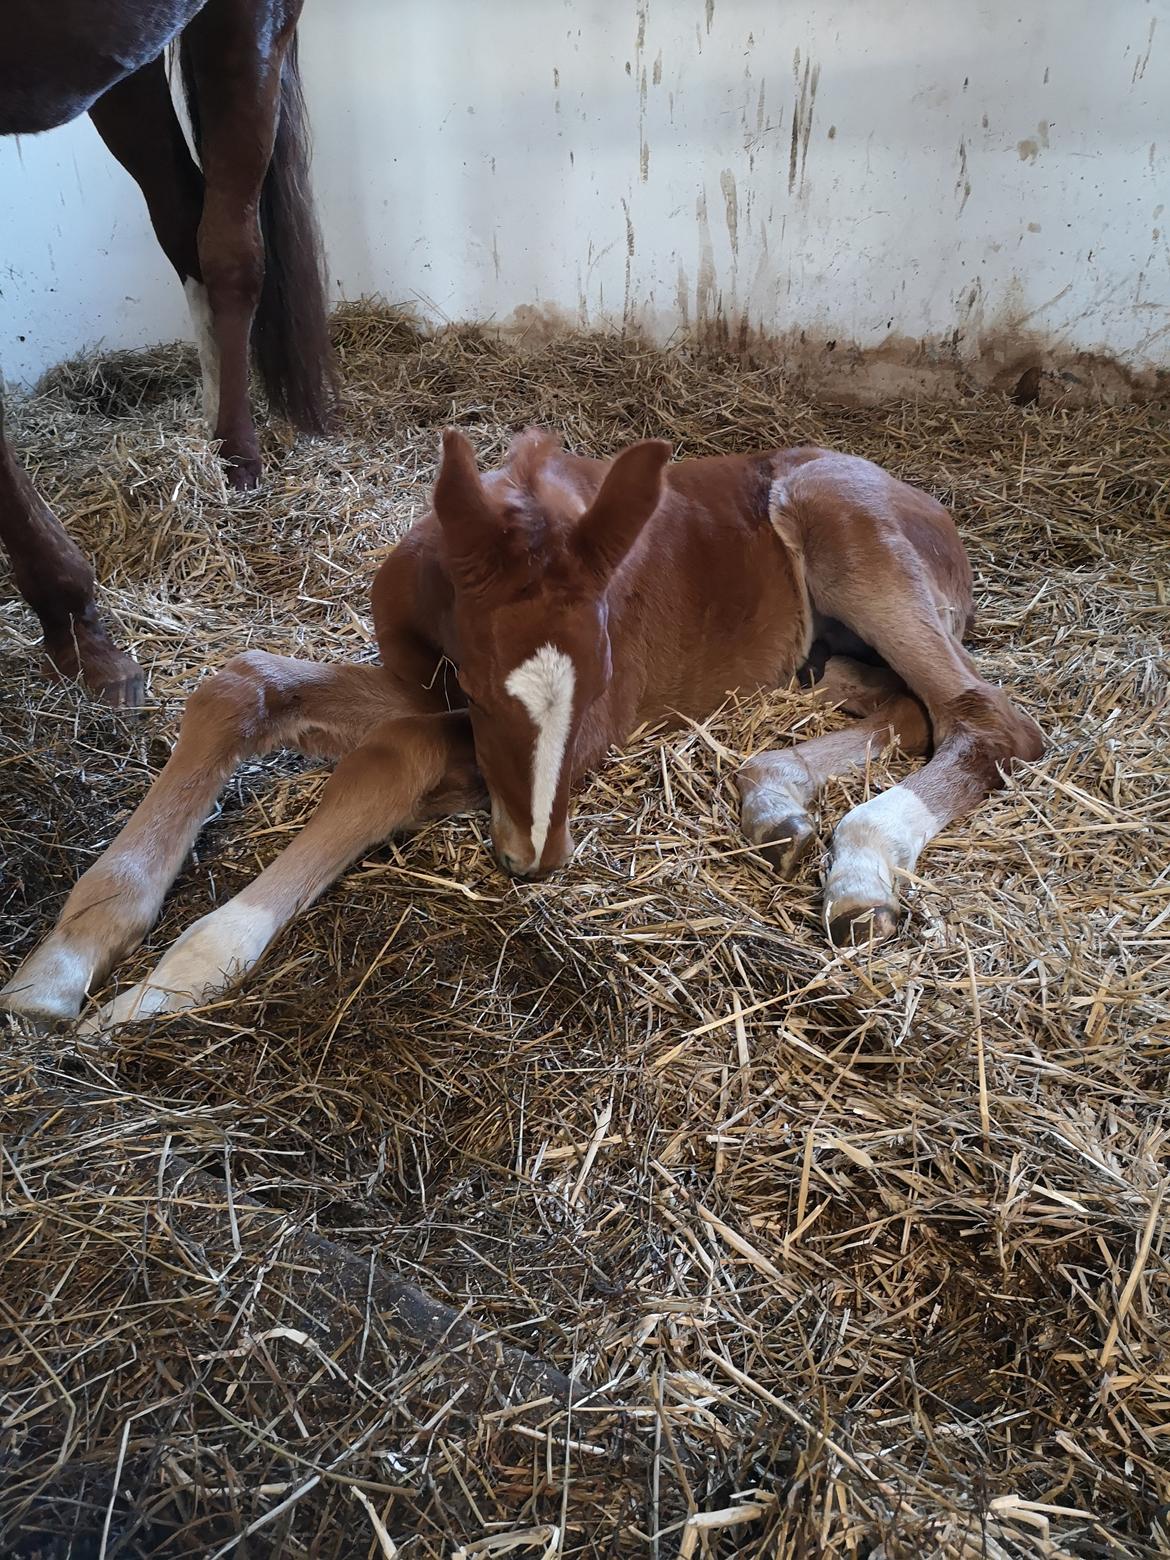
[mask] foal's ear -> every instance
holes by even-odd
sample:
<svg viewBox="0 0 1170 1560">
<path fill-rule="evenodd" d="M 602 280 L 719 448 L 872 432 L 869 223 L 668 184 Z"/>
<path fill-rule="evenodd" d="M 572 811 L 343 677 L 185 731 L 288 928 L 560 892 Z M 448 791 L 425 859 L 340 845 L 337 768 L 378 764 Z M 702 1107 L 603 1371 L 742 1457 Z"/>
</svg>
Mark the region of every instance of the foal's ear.
<svg viewBox="0 0 1170 1560">
<path fill-rule="evenodd" d="M 662 493 L 664 467 L 672 453 L 670 444 L 663 440 L 648 440 L 630 446 L 614 460 L 593 503 L 578 523 L 574 540 L 577 553 L 595 576 L 604 581 L 617 569 L 657 507 Z"/>
<path fill-rule="evenodd" d="M 447 427 L 443 434 L 443 455 L 432 497 L 433 510 L 439 521 L 452 559 L 457 561 L 472 560 L 481 553 L 491 532 L 495 527 L 494 516 L 478 471 L 474 451 L 468 439 L 457 429 Z"/>
</svg>

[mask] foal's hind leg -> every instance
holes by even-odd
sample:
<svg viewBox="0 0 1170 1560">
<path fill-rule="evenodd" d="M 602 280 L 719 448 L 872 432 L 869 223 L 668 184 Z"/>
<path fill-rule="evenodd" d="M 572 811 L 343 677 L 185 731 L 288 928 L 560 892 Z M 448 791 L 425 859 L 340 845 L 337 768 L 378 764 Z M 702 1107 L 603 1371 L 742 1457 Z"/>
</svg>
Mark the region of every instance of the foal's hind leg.
<svg viewBox="0 0 1170 1560">
<path fill-rule="evenodd" d="M 904 782 L 851 810 L 836 828 L 824 893 L 824 915 L 831 939 L 836 943 L 891 936 L 898 926 L 898 879 L 913 870 L 923 847 L 952 820 L 966 815 L 1003 783 L 999 773 L 1017 759 L 1034 761 L 1043 753 L 1043 740 L 1037 725 L 1013 706 L 1003 692 L 979 677 L 970 658 L 942 621 L 935 601 L 913 561 L 905 552 L 877 554 L 863 579 L 834 574 L 809 581 L 820 604 L 870 643 L 924 705 L 930 718 L 934 754 L 929 763 Z"/>
<path fill-rule="evenodd" d="M 817 697 L 863 719 L 857 725 L 780 750 L 760 754 L 747 762 L 735 778 L 741 795 L 743 832 L 783 877 L 790 877 L 815 840 L 815 827 L 810 812 L 819 791 L 830 778 L 863 766 L 892 740 L 910 755 L 924 752 L 929 738 L 925 716 L 917 702 L 906 694 L 904 684 L 886 668 L 869 666 L 843 657 L 832 657 L 827 664 L 824 677 L 815 690 Z"/>
<path fill-rule="evenodd" d="M 470 726 L 465 713 L 391 718 L 375 729 L 362 744 L 343 759 L 325 787 L 317 812 L 288 848 L 239 894 L 192 925 L 175 943 L 146 980 L 118 996 L 85 1023 L 83 1033 L 101 1031 L 157 1013 L 189 1009 L 208 1002 L 244 978 L 278 934 L 302 910 L 314 901 L 362 852 L 393 833 L 429 817 L 446 815 L 481 801 L 483 792 L 476 768 Z"/>
<path fill-rule="evenodd" d="M 95 580 L 92 567 L 39 496 L 3 434 L 3 405 L 0 399 L 0 539 L 10 558 L 17 587 L 41 622 L 44 650 L 50 672 L 62 678 L 81 676 L 89 688 L 116 707 L 141 703 L 144 675 L 134 660 L 114 644 L 101 622 L 95 603 Z"/>
<path fill-rule="evenodd" d="M 51 934 L 31 955 L 0 994 L 0 1007 L 33 1018 L 64 1020 L 75 1018 L 90 988 L 139 943 L 156 918 L 166 894 L 222 788 L 240 760 L 295 742 L 315 753 L 343 754 L 403 703 L 378 666 L 324 666 L 260 652 L 248 652 L 233 659 L 217 675 L 204 681 L 189 699 L 174 752 L 141 804 L 110 846 L 74 887 Z"/>
</svg>

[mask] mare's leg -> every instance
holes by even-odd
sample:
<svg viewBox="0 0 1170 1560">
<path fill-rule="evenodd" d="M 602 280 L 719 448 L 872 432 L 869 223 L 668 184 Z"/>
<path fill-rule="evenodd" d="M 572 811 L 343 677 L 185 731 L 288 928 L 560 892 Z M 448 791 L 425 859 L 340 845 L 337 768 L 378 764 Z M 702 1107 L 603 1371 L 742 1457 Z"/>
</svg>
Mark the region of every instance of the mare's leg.
<svg viewBox="0 0 1170 1560">
<path fill-rule="evenodd" d="M 431 817 L 447 815 L 483 801 L 483 788 L 475 766 L 474 743 L 465 713 L 396 717 L 386 720 L 341 762 L 325 787 L 319 807 L 307 825 L 280 856 L 236 896 L 193 924 L 172 946 L 147 979 L 116 998 L 85 1022 L 83 1033 L 97 1032 L 156 1013 L 184 1010 L 206 1003 L 242 980 L 281 931 L 301 910 L 311 904 L 361 853 L 392 834 Z"/>
<path fill-rule="evenodd" d="M 203 203 L 203 176 L 192 158 L 172 99 L 163 56 L 119 82 L 93 105 L 89 115 L 110 152 L 140 186 L 158 242 L 178 275 L 187 296 L 199 352 L 203 384 L 204 414 L 214 429 L 218 406 L 219 361 L 198 254 L 197 238 Z"/>
<path fill-rule="evenodd" d="M 891 936 L 896 929 L 899 905 L 897 879 L 913 871 L 922 848 L 950 822 L 967 814 L 1002 784 L 1001 771 L 1018 759 L 1034 761 L 1043 753 L 1043 739 L 1035 722 L 1014 707 L 1002 690 L 983 680 L 941 616 L 937 595 L 916 553 L 858 515 L 852 516 L 854 543 L 864 560 L 864 568 L 849 572 L 825 555 L 809 561 L 809 586 L 817 606 L 842 621 L 874 648 L 928 711 L 934 756 L 909 779 L 853 809 L 836 828 L 824 894 L 824 916 L 833 942 Z"/>
<path fill-rule="evenodd" d="M 44 1019 L 74 1019 L 92 985 L 138 944 L 156 918 L 166 894 L 222 788 L 240 761 L 290 743 L 316 753 L 343 754 L 403 703 L 379 666 L 324 666 L 256 651 L 238 656 L 196 689 L 188 702 L 172 756 L 120 833 L 69 894 L 54 930 L 29 957 L 0 994 L 0 1005 L 13 1012 Z"/>
<path fill-rule="evenodd" d="M 82 677 L 89 688 L 115 706 L 140 704 L 143 691 L 143 674 L 135 661 L 115 646 L 101 622 L 94 600 L 95 580 L 92 567 L 37 493 L 3 434 L 3 405 L 0 399 L 0 541 L 9 555 L 17 588 L 41 621 L 45 654 L 50 672 L 60 677 Z"/>
<path fill-rule="evenodd" d="M 249 392 L 249 342 L 263 282 L 266 257 L 258 213 L 261 193 L 273 153 L 281 95 L 281 72 L 300 8 L 300 0 L 241 7 L 232 0 L 211 0 L 184 32 L 196 91 L 201 129 L 200 150 L 205 186 L 197 249 L 219 361 L 219 404 L 215 430 L 234 487 L 249 488 L 260 480 L 260 457 Z"/>
<path fill-rule="evenodd" d="M 762 753 L 747 761 L 736 777 L 742 804 L 742 825 L 746 836 L 783 877 L 790 877 L 815 841 L 816 831 L 810 811 L 818 794 L 830 778 L 863 767 L 892 741 L 913 756 L 925 752 L 930 734 L 922 707 L 906 693 L 904 684 L 885 667 L 870 667 L 837 655 L 828 661 L 822 681 L 816 685 L 815 694 L 823 702 L 839 705 L 852 715 L 863 717 L 857 725 L 779 750 Z"/>
</svg>

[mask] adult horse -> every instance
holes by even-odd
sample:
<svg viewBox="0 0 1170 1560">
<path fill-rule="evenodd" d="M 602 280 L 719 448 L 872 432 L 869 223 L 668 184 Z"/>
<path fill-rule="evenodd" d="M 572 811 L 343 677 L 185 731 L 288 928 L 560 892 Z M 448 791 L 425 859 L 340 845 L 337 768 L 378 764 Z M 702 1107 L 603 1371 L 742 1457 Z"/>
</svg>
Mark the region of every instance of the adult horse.
<svg viewBox="0 0 1170 1560">
<path fill-rule="evenodd" d="M 306 129 L 294 34 L 304 0 L 4 0 L 4 45 L 0 53 L 0 135 L 46 131 L 88 112 L 102 139 L 143 191 L 156 236 L 186 290 L 200 353 L 205 409 L 235 488 L 258 482 L 261 462 L 247 383 L 250 343 L 273 409 L 307 432 L 324 430 L 337 384 L 328 333 L 321 249 L 309 196 Z M 112 642 L 97 613 L 93 568 L 37 494 L 5 438 L 0 401 L 0 533 L 18 588 L 41 622 L 48 665 L 59 676 L 79 676 L 116 706 L 140 701 L 143 678 L 138 665 Z M 197 160 L 193 157 L 171 97 L 164 53 L 176 41 Z"/>
</svg>

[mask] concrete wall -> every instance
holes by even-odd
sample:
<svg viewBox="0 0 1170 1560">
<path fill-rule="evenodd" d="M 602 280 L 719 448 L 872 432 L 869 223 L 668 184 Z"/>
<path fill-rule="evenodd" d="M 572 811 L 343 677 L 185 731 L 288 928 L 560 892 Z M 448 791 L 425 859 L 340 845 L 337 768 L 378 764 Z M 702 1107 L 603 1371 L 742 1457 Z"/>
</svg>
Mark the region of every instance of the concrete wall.
<svg viewBox="0 0 1170 1560">
<path fill-rule="evenodd" d="M 512 319 L 535 306 L 555 319 L 588 325 L 637 323 L 661 338 L 695 327 L 877 346 L 891 337 L 950 344 L 962 356 L 1031 336 L 1056 353 L 1104 352 L 1139 370 L 1170 364 L 1170 0 L 786 0 L 307 0 L 302 50 L 317 147 L 317 181 L 335 294 L 412 301 L 436 318 Z M 165 338 L 183 330 L 182 299 L 155 247 L 134 189 L 83 123 L 32 141 L 0 143 L 0 200 L 10 215 L 0 246 L 0 365 L 18 381 L 97 339 L 114 346 Z"/>
</svg>

